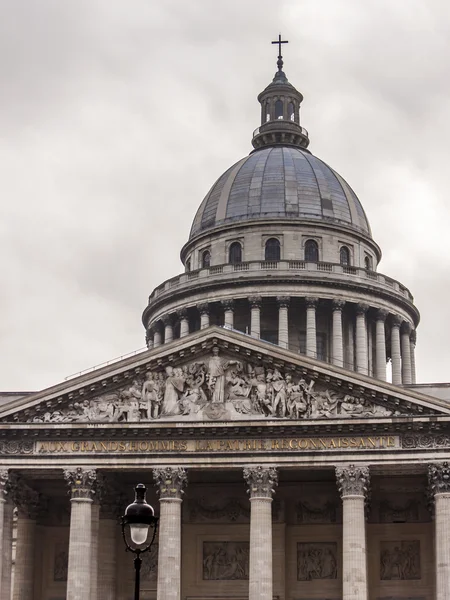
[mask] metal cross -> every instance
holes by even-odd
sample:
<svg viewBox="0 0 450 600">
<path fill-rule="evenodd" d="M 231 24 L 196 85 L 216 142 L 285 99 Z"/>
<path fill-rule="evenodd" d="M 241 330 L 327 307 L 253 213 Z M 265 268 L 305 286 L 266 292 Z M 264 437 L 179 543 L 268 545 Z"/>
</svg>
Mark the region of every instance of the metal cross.
<svg viewBox="0 0 450 600">
<path fill-rule="evenodd" d="M 279 48 L 279 54 L 278 58 L 282 58 L 281 53 L 281 44 L 290 43 L 286 40 L 282 40 L 282 37 L 279 33 L 278 40 L 270 42 L 273 44 L 278 44 Z"/>
</svg>

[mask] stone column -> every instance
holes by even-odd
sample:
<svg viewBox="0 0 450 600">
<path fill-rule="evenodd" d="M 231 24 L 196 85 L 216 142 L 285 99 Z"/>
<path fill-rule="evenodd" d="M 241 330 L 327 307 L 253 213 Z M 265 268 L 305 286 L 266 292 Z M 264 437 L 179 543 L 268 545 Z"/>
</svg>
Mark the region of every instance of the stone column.
<svg viewBox="0 0 450 600">
<path fill-rule="evenodd" d="M 402 384 L 411 384 L 412 382 L 411 353 L 411 348 L 410 337 L 412 329 L 411 324 L 407 322 L 403 322 L 401 329 L 401 347 L 402 369 Z"/>
<path fill-rule="evenodd" d="M 158 560 L 157 600 L 180 600 L 181 590 L 181 511 L 182 497 L 187 481 L 187 475 L 186 470 L 180 467 L 176 468 L 169 468 L 154 469 L 153 473 L 160 499 L 159 541 Z"/>
<path fill-rule="evenodd" d="M 7 469 L 2 469 L 0 472 L 0 600 L 10 600 L 11 582 L 11 561 L 12 539 L 12 508 L 9 481 L 9 473 Z M 9 574 L 9 586 L 6 591 L 3 588 L 3 583 Z M 10 526 L 8 527 L 7 522 L 10 514 Z M 9 529 L 9 537 L 7 534 Z"/>
<path fill-rule="evenodd" d="M 343 340 L 342 317 L 342 311 L 345 305 L 345 301 L 343 300 L 336 299 L 332 301 L 332 358 L 333 364 L 339 367 L 343 367 Z"/>
<path fill-rule="evenodd" d="M 443 462 L 429 465 L 428 477 L 429 479 L 429 490 L 431 498 L 434 502 L 435 557 L 436 596 L 436 600 L 448 600 L 450 597 L 450 466 L 448 462 Z"/>
<path fill-rule="evenodd" d="M 416 382 L 416 370 L 415 357 L 416 335 L 416 331 L 414 328 L 411 333 L 410 339 L 410 343 L 411 365 L 411 373 L 412 383 L 415 384 Z"/>
<path fill-rule="evenodd" d="M 182 338 L 186 337 L 189 333 L 189 326 L 188 313 L 186 308 L 182 308 L 182 309 L 177 310 L 177 314 L 180 321 L 180 338 Z"/>
<path fill-rule="evenodd" d="M 64 470 L 64 476 L 69 486 L 69 491 L 71 498 L 71 507 L 67 591 L 67 600 L 85 600 L 90 597 L 91 587 L 92 531 L 92 504 L 95 491 L 96 471 L 77 468 L 73 470 Z"/>
<path fill-rule="evenodd" d="M 120 493 L 110 478 L 102 477 L 98 489 L 99 503 L 100 507 L 98 535 L 102 548 L 107 548 L 107 552 L 102 552 L 101 558 L 98 562 L 98 569 L 97 596 L 93 600 L 116 600 L 117 572 L 117 537 L 119 532 L 118 521 L 120 515 L 126 505 L 126 501 Z"/>
<path fill-rule="evenodd" d="M 153 347 L 156 348 L 160 346 L 161 346 L 162 340 L 161 326 L 160 322 L 156 322 L 153 327 L 154 335 L 154 340 Z"/>
<path fill-rule="evenodd" d="M 98 547 L 99 539 L 100 506 L 97 498 L 94 495 L 94 499 L 91 510 L 92 511 L 91 518 L 91 565 L 90 598 L 92 600 L 98 600 L 98 586 L 99 546 Z M 102 547 L 103 545 L 103 539 L 102 541 Z M 103 554 L 102 559 L 103 561 Z"/>
<path fill-rule="evenodd" d="M 234 300 L 230 299 L 225 300 L 221 300 L 221 304 L 224 311 L 224 326 L 232 329 L 234 326 Z"/>
<path fill-rule="evenodd" d="M 283 348 L 288 348 L 289 344 L 288 316 L 288 310 L 289 306 L 290 298 L 286 296 L 277 297 L 278 310 L 279 314 L 278 339 L 278 345 Z"/>
<path fill-rule="evenodd" d="M 250 335 L 255 338 L 260 339 L 260 319 L 262 300 L 262 296 L 253 296 L 248 298 L 251 310 Z"/>
<path fill-rule="evenodd" d="M 336 474 L 339 491 L 341 495 L 343 504 L 343 543 L 342 558 L 343 600 L 368 600 L 367 552 L 366 543 L 365 503 L 367 499 L 369 487 L 369 467 L 357 467 L 353 465 L 336 467 Z"/>
<path fill-rule="evenodd" d="M 12 492 L 14 503 L 18 510 L 15 564 L 13 593 L 12 600 L 33 600 L 34 596 L 34 562 L 36 530 L 36 524 L 39 507 L 39 494 L 28 486 L 22 478 L 16 476 L 14 483 Z"/>
<path fill-rule="evenodd" d="M 316 309 L 318 302 L 318 298 L 305 297 L 306 307 L 306 355 L 317 359 L 317 346 L 316 323 Z"/>
<path fill-rule="evenodd" d="M 366 375 L 368 374 L 368 344 L 366 320 L 366 314 L 369 308 L 368 304 L 361 303 L 356 304 L 356 371 Z"/>
<path fill-rule="evenodd" d="M 375 375 L 378 380 L 386 381 L 386 347 L 385 322 L 389 311 L 382 309 L 378 309 L 376 316 L 375 355 Z"/>
<path fill-rule="evenodd" d="M 354 335 L 354 323 L 353 316 L 351 316 L 348 322 L 348 345 L 347 343 L 348 361 L 346 367 L 351 370 L 354 370 L 355 366 L 354 353 L 355 348 Z"/>
<path fill-rule="evenodd" d="M 400 339 L 400 328 L 402 320 L 399 316 L 395 315 L 392 317 L 391 340 L 391 350 L 392 372 L 392 383 L 397 385 L 401 385 L 402 380 L 401 373 L 401 362 Z"/>
<path fill-rule="evenodd" d="M 162 317 L 162 321 L 164 325 L 164 342 L 165 344 L 169 343 L 173 341 L 173 320 L 172 315 L 167 314 Z"/>
<path fill-rule="evenodd" d="M 153 349 L 154 343 L 154 332 L 152 328 L 151 327 L 146 330 L 146 343 L 147 347 L 149 350 Z"/>
<path fill-rule="evenodd" d="M 203 329 L 209 327 L 210 323 L 210 312 L 209 303 L 203 303 L 198 305 L 197 305 L 200 315 L 200 329 Z"/>
<path fill-rule="evenodd" d="M 244 478 L 247 482 L 251 508 L 250 517 L 250 553 L 249 576 L 249 600 L 273 600 L 272 530 L 272 495 L 277 484 L 277 473 L 275 467 L 253 466 L 244 469 Z"/>
</svg>

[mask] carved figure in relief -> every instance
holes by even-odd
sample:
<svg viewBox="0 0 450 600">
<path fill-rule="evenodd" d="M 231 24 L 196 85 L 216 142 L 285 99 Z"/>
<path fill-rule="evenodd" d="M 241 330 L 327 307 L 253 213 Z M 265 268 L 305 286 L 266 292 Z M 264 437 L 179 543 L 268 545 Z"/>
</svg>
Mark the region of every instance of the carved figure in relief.
<svg viewBox="0 0 450 600">
<path fill-rule="evenodd" d="M 420 541 L 416 540 L 412 541 L 390 542 L 381 542 L 380 547 L 380 576 L 381 580 L 415 580 L 421 578 L 420 555 Z"/>
<path fill-rule="evenodd" d="M 165 389 L 161 412 L 162 416 L 169 416 L 178 415 L 181 413 L 179 401 L 182 393 L 184 390 L 184 386 L 185 380 L 182 371 L 176 370 L 169 365 L 166 369 Z"/>
<path fill-rule="evenodd" d="M 203 580 L 243 580 L 248 579 L 249 569 L 249 542 L 203 542 Z"/>
<path fill-rule="evenodd" d="M 213 355 L 208 362 L 208 387 L 210 391 L 212 403 L 224 403 L 225 399 L 225 392 L 226 372 L 229 367 L 233 365 L 240 365 L 239 361 L 227 361 L 219 356 L 219 348 L 215 346 L 212 350 Z"/>
<path fill-rule="evenodd" d="M 337 543 L 297 543 L 297 579 L 300 581 L 310 581 L 316 579 L 337 579 Z"/>
<path fill-rule="evenodd" d="M 160 382 L 153 372 L 148 372 L 146 378 L 142 387 L 140 407 L 141 413 L 148 420 L 154 419 L 158 418 L 162 399 L 160 393 Z"/>
</svg>

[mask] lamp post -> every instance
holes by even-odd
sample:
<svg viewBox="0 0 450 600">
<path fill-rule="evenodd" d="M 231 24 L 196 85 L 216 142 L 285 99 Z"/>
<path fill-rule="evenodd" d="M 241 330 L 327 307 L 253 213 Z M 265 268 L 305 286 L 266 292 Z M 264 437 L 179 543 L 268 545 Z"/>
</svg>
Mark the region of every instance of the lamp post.
<svg viewBox="0 0 450 600">
<path fill-rule="evenodd" d="M 127 507 L 121 520 L 122 532 L 123 538 L 126 546 L 126 550 L 135 554 L 134 562 L 135 572 L 135 591 L 134 600 L 139 600 L 140 590 L 140 573 L 142 561 L 141 554 L 150 550 L 155 539 L 157 529 L 158 519 L 155 515 L 153 507 L 146 502 L 146 488 L 144 484 L 138 484 L 135 488 L 135 501 Z"/>
</svg>

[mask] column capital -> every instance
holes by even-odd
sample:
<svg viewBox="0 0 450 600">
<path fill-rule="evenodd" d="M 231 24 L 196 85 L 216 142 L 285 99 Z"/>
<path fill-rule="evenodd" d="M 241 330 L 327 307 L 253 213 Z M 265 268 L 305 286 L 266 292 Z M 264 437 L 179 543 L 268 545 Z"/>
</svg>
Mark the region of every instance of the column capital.
<svg viewBox="0 0 450 600">
<path fill-rule="evenodd" d="M 178 317 L 180 320 L 187 319 L 188 317 L 188 312 L 186 307 L 182 308 L 177 309 L 176 313 Z"/>
<path fill-rule="evenodd" d="M 153 476 L 160 500 L 176 498 L 177 499 L 181 499 L 187 484 L 187 473 L 186 469 L 179 467 L 174 468 L 168 467 L 166 468 L 159 468 L 153 469 Z"/>
<path fill-rule="evenodd" d="M 432 498 L 433 499 L 436 494 L 443 493 L 450 493 L 450 466 L 448 462 L 445 461 L 440 463 L 433 463 L 428 466 L 428 473 L 429 493 Z"/>
<path fill-rule="evenodd" d="M 42 507 L 41 502 L 40 494 L 34 490 L 17 474 L 11 474 L 10 483 L 11 497 L 18 510 L 19 516 L 27 518 L 32 520 L 36 520 L 39 512 Z"/>
<path fill-rule="evenodd" d="M 288 296 L 277 296 L 276 300 L 279 308 L 288 308 L 290 303 L 290 297 Z"/>
<path fill-rule="evenodd" d="M 262 304 L 262 297 L 258 295 L 254 296 L 252 296 L 248 297 L 248 301 L 249 303 L 251 308 L 256 308 L 260 309 Z"/>
<path fill-rule="evenodd" d="M 367 500 L 369 491 L 370 479 L 369 468 L 364 466 L 360 467 L 351 464 L 347 466 L 340 466 L 336 467 L 336 475 L 339 493 L 340 493 L 342 498 L 355 495 L 362 496 Z"/>
<path fill-rule="evenodd" d="M 398 315 L 394 314 L 391 318 L 393 328 L 395 327 L 400 328 L 401 325 L 403 321 L 402 317 L 401 317 Z"/>
<path fill-rule="evenodd" d="M 332 310 L 335 311 L 342 311 L 345 306 L 346 302 L 345 300 L 339 299 L 333 299 L 332 302 Z"/>
<path fill-rule="evenodd" d="M 365 303 L 357 303 L 356 306 L 356 311 L 357 315 L 365 315 L 369 309 L 369 304 Z"/>
<path fill-rule="evenodd" d="M 221 300 L 221 305 L 223 310 L 227 312 L 230 311 L 234 311 L 234 299 L 223 299 L 225 300 Z"/>
<path fill-rule="evenodd" d="M 387 309 L 379 308 L 376 313 L 376 320 L 385 322 L 389 312 Z"/>
<path fill-rule="evenodd" d="M 164 325 L 164 327 L 171 326 L 173 326 L 173 315 L 171 314 L 166 314 L 162 316 L 161 319 Z"/>
<path fill-rule="evenodd" d="M 401 333 L 410 336 L 410 335 L 412 331 L 412 327 L 411 323 L 407 322 L 408 321 L 403 321 L 401 327 Z"/>
<path fill-rule="evenodd" d="M 201 303 L 197 305 L 197 308 L 200 314 L 208 314 L 209 316 L 210 308 L 209 303 L 205 302 L 207 303 Z"/>
<path fill-rule="evenodd" d="M 64 470 L 64 477 L 69 487 L 69 495 L 71 496 L 71 500 L 84 499 L 92 500 L 96 492 L 97 472 L 94 470 L 87 470 L 80 467 L 73 469 L 68 469 Z"/>
<path fill-rule="evenodd" d="M 0 469 L 0 501 L 5 501 L 10 493 L 10 474 L 8 469 Z"/>
<path fill-rule="evenodd" d="M 161 320 L 158 320 L 154 322 L 149 326 L 154 335 L 156 332 L 161 333 L 162 325 Z"/>
<path fill-rule="evenodd" d="M 319 301 L 320 300 L 316 297 L 305 297 L 305 301 L 307 309 L 308 308 L 316 308 Z"/>
<path fill-rule="evenodd" d="M 277 468 L 273 467 L 265 467 L 261 465 L 244 468 L 243 473 L 244 478 L 248 486 L 248 493 L 251 498 L 271 498 L 275 491 L 275 488 L 278 482 Z"/>
</svg>

